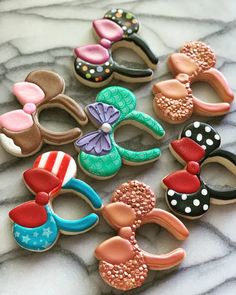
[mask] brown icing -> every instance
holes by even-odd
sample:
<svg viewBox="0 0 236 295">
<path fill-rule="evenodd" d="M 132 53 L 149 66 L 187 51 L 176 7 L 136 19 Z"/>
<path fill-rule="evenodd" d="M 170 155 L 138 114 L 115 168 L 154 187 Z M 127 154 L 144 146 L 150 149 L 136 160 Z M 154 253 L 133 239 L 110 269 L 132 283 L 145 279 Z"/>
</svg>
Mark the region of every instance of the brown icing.
<svg viewBox="0 0 236 295">
<path fill-rule="evenodd" d="M 21 132 L 12 132 L 3 128 L 2 133 L 13 140 L 15 144 L 16 145 L 20 147 L 22 151 L 22 154 L 24 154 L 28 155 L 38 151 L 42 144 L 42 139 L 40 131 L 38 127 L 35 124 L 30 128 Z"/>
<path fill-rule="evenodd" d="M 46 96 L 46 100 L 50 100 L 50 99 L 55 97 L 60 94 L 63 93 L 65 85 L 64 80 L 56 73 L 51 71 L 45 70 L 37 70 L 32 72 L 26 77 L 25 81 L 37 84 L 44 92 Z"/>
</svg>

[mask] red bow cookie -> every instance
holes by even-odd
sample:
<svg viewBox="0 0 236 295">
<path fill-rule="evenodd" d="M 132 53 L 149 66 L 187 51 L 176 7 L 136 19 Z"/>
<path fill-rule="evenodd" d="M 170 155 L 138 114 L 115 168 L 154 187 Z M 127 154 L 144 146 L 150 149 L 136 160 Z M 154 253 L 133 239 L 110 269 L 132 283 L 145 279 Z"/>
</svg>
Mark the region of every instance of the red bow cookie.
<svg viewBox="0 0 236 295">
<path fill-rule="evenodd" d="M 161 255 L 156 255 L 148 253 L 142 250 L 137 243 L 135 236 L 136 231 L 141 225 L 149 223 L 155 223 L 161 225 L 173 234 L 178 240 L 185 240 L 188 236 L 189 232 L 182 222 L 170 213 L 160 209 L 154 208 L 155 204 L 155 199 L 154 194 L 147 185 L 136 181 L 131 181 L 121 185 L 114 193 L 110 204 L 106 205 L 103 209 L 103 215 L 112 227 L 118 230 L 118 235 L 105 241 L 96 248 L 95 253 L 96 258 L 100 260 L 99 269 L 102 278 L 110 285 L 118 289 L 127 290 L 141 286 L 144 282 L 147 276 L 149 269 L 156 270 L 162 270 L 171 268 L 181 263 L 185 256 L 185 251 L 180 248 L 176 249 L 169 253 Z"/>
<path fill-rule="evenodd" d="M 153 102 L 153 106 L 156 114 L 168 123 L 179 124 L 190 118 L 193 112 L 199 115 L 206 116 L 219 116 L 227 113 L 230 108 L 230 104 L 234 98 L 233 92 L 230 88 L 228 83 L 222 73 L 215 68 L 216 58 L 214 53 L 211 48 L 204 43 L 199 41 L 195 41 L 184 44 L 179 53 L 175 53 L 170 56 L 168 60 L 168 63 L 171 73 L 176 76 L 175 79 L 159 82 L 153 86 L 153 92 L 155 96 Z M 191 89 L 191 84 L 197 81 L 204 81 L 208 83 L 213 87 L 224 102 L 220 103 L 207 103 L 194 96 Z"/>
</svg>

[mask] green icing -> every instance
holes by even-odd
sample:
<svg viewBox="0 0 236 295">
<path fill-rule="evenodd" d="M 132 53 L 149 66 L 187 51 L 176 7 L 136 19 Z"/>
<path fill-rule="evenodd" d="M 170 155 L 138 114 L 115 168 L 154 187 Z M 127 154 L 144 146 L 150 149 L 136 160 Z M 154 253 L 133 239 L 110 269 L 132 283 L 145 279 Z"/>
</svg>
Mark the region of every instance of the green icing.
<svg viewBox="0 0 236 295">
<path fill-rule="evenodd" d="M 101 102 L 106 103 L 112 105 L 118 109 L 121 113 L 120 121 L 122 119 L 128 114 L 136 108 L 136 98 L 133 93 L 129 90 L 125 88 L 117 86 L 113 86 L 111 87 L 106 88 L 99 93 L 96 98 L 96 102 Z"/>
<path fill-rule="evenodd" d="M 84 169 L 91 174 L 102 177 L 108 177 L 112 176 L 118 172 L 122 164 L 122 160 L 118 152 L 116 147 L 113 146 L 112 150 L 108 154 L 101 156 L 97 156 L 89 154 L 86 153 L 81 151 L 79 155 L 79 161 L 83 169 Z"/>
<path fill-rule="evenodd" d="M 111 140 L 112 144 L 112 149 L 108 154 L 101 156 L 97 156 L 81 151 L 79 155 L 79 161 L 82 168 L 90 174 L 100 177 L 112 177 L 118 172 L 122 164 L 122 159 L 132 163 L 139 164 L 155 160 L 155 159 L 159 158 L 161 153 L 159 148 L 155 148 L 143 151 L 134 151 L 128 150 L 116 144 L 114 137 L 114 131 L 122 122 L 129 121 L 133 121 L 133 122 L 143 126 L 146 131 L 157 137 L 162 137 L 165 135 L 165 131 L 159 123 L 147 114 L 141 112 L 135 111 L 136 105 L 136 99 L 133 93 L 127 89 L 117 86 L 113 86 L 104 89 L 97 95 L 96 102 L 100 102 L 112 105 L 118 109 L 121 113 L 119 120 L 114 124 L 112 126 Z"/>
</svg>

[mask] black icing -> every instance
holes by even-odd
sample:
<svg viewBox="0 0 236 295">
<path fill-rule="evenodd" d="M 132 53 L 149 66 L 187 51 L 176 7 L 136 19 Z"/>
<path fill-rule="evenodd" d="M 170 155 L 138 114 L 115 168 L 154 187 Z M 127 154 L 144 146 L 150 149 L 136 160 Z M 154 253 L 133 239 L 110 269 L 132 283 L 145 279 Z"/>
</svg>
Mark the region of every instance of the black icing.
<svg viewBox="0 0 236 295">
<path fill-rule="evenodd" d="M 196 193 L 190 194 L 179 193 L 169 189 L 167 190 L 166 197 L 168 204 L 172 211 L 183 216 L 190 217 L 190 218 L 194 217 L 196 218 L 201 216 L 207 212 L 210 206 L 210 198 L 209 194 L 208 189 L 203 182 L 201 182 L 201 186 L 200 188 Z M 189 213 L 189 207 L 191 211 Z"/>
<path fill-rule="evenodd" d="M 219 134 L 208 124 L 196 121 L 196 122 L 190 124 L 185 127 L 181 133 L 180 137 L 183 138 L 183 137 L 187 137 L 193 140 L 198 144 L 204 148 L 206 152 L 206 157 L 215 150 L 220 147 L 221 143 L 221 139 Z M 211 130 L 208 132 L 206 131 Z"/>
<path fill-rule="evenodd" d="M 137 69 L 129 68 L 122 66 L 121 66 L 115 62 L 115 72 L 124 76 L 130 77 L 133 78 L 139 78 L 148 77 L 152 76 L 153 72 L 151 69 Z"/>
<path fill-rule="evenodd" d="M 209 192 L 210 197 L 216 199 L 228 202 L 226 201 L 236 200 L 236 188 L 229 189 L 225 190 L 216 190 L 208 186 L 207 185 L 207 189 Z M 231 153 L 231 152 L 223 150 L 217 150 L 209 155 L 207 159 L 213 160 L 211 161 L 214 162 L 214 158 L 217 157 L 221 158 L 226 159 L 231 162 L 235 167 L 236 165 L 236 155 Z M 216 160 L 215 162 L 217 163 L 218 161 Z M 204 164 L 204 163 L 205 162 L 201 163 Z"/>
</svg>

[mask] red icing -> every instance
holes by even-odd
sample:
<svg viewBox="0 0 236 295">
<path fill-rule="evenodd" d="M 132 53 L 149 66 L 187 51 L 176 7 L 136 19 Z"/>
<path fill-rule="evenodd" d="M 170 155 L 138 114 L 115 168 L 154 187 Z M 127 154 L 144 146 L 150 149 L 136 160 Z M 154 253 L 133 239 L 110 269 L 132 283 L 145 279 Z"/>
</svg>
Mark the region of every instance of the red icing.
<svg viewBox="0 0 236 295">
<path fill-rule="evenodd" d="M 49 200 L 49 195 L 47 193 L 43 192 L 39 192 L 36 196 L 35 201 L 37 204 L 43 206 L 48 204 Z"/>
<path fill-rule="evenodd" d="M 189 138 L 183 137 L 185 138 L 180 138 L 182 139 L 172 141 L 171 146 L 176 153 L 186 162 L 195 161 L 195 162 L 199 162 L 205 155 L 205 151 L 201 146 L 191 139 Z"/>
<path fill-rule="evenodd" d="M 189 173 L 193 174 L 193 175 L 201 173 L 200 172 L 200 167 L 198 163 L 194 161 L 191 161 L 187 163 L 186 169 Z"/>
<path fill-rule="evenodd" d="M 184 193 L 188 194 L 191 193 L 195 193 L 200 187 L 200 182 L 199 178 L 195 175 L 190 174 L 188 171 L 184 170 L 180 170 L 169 175 L 163 179 L 163 183 L 169 188 L 167 189 L 171 189 L 179 193 Z"/>
<path fill-rule="evenodd" d="M 29 201 L 18 206 L 10 211 L 9 214 L 10 219 L 17 224 L 18 224 L 25 227 L 32 228 L 40 226 L 44 224 L 47 220 L 47 213 L 46 208 L 42 206 L 35 203 L 35 201 Z"/>
<path fill-rule="evenodd" d="M 23 176 L 26 183 L 29 187 L 34 193 L 45 192 L 45 193 L 52 194 L 53 192 L 58 191 L 61 187 L 61 182 L 59 178 L 50 172 L 46 170 L 38 168 L 33 168 L 24 172 Z"/>
</svg>

